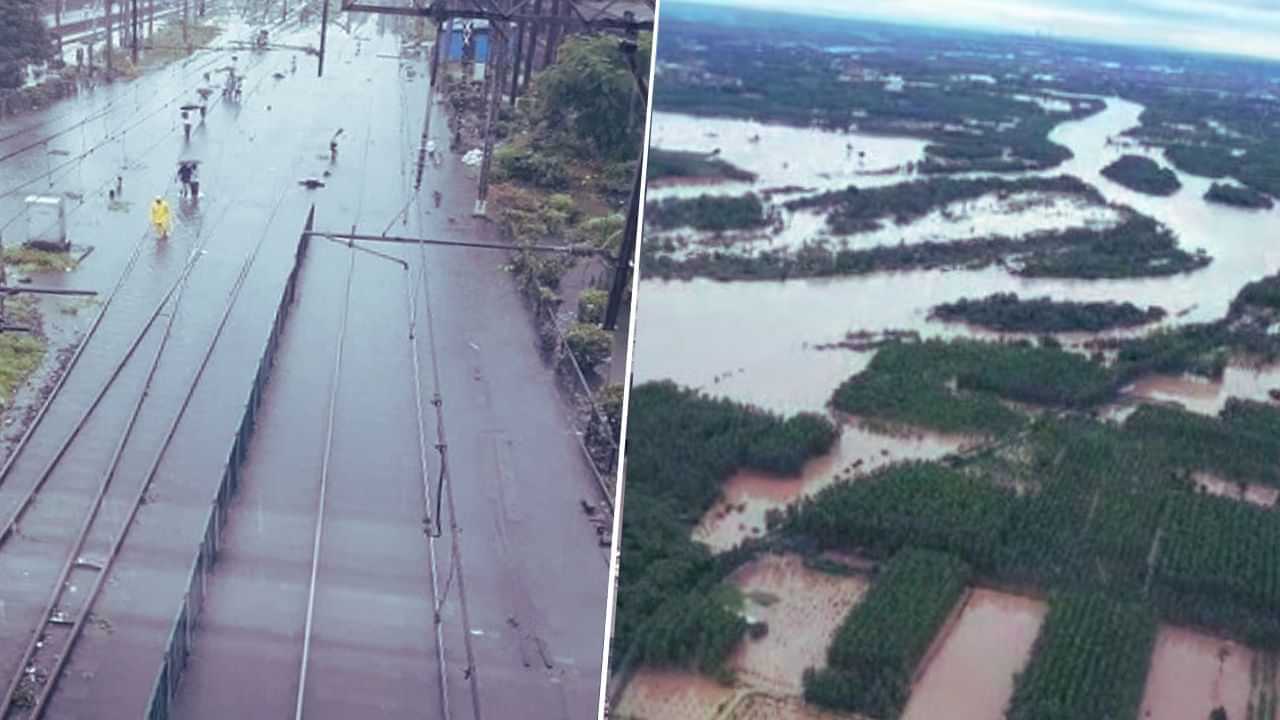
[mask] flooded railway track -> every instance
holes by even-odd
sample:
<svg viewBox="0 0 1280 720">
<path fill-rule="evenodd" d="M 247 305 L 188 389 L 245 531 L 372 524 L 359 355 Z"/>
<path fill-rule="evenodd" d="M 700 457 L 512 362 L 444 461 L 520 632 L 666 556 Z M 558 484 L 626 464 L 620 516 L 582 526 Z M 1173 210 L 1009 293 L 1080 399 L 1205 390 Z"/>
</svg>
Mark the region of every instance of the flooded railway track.
<svg viewBox="0 0 1280 720">
<path fill-rule="evenodd" d="M 196 243 L 187 261 L 114 366 L 13 509 L 0 523 L 0 557 L 25 545 L 55 545 L 63 561 L 52 584 L 38 584 L 28 592 L 48 591 L 0 701 L 0 718 L 41 718 L 87 622 L 93 620 L 93 607 L 148 492 L 229 319 L 250 270 L 267 236 L 266 231 L 243 260 L 239 273 L 226 296 L 224 309 L 174 412 L 158 438 L 139 438 L 134 434 L 145 409 L 165 418 L 165 409 L 151 410 L 147 402 L 157 371 L 173 332 L 183 295 L 205 249 L 207 235 Z M 0 484 L 7 479 L 50 405 L 99 326 L 113 299 L 124 285 L 145 242 L 144 236 L 125 270 L 52 393 L 0 471 Z M 145 470 L 137 475 L 122 469 L 126 450 L 149 441 L 156 447 Z M 130 400 L 125 418 L 115 411 L 119 405 L 101 405 L 107 395 L 124 395 Z M 87 504 L 68 511 L 66 499 L 79 493 L 93 495 Z M 40 537 L 27 537 L 22 531 L 24 522 L 40 526 Z M 108 458 L 100 451 L 102 438 L 115 438 Z M 151 341 L 155 346 L 149 357 L 135 358 L 136 352 Z M 141 383 L 129 381 L 129 375 L 138 372 L 140 362 L 144 371 Z M 78 524 L 65 522 L 68 514 L 84 513 Z M 14 601 L 11 584 L 6 589 L 6 602 Z M 274 209 L 278 210 L 286 195 L 281 194 Z"/>
</svg>

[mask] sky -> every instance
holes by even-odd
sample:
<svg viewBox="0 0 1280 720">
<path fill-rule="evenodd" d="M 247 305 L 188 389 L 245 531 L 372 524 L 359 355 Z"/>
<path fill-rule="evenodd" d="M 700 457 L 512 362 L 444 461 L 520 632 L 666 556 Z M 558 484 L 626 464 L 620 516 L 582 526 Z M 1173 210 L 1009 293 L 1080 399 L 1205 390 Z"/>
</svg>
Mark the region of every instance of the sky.
<svg viewBox="0 0 1280 720">
<path fill-rule="evenodd" d="M 1249 55 L 1280 60 L 1280 0 L 803 0 L 694 0 L 700 3 L 827 15 L 868 18 L 901 22 L 1023 32 L 1043 32 L 1058 36 L 1128 44 L 1153 45 L 1208 52 Z"/>
</svg>

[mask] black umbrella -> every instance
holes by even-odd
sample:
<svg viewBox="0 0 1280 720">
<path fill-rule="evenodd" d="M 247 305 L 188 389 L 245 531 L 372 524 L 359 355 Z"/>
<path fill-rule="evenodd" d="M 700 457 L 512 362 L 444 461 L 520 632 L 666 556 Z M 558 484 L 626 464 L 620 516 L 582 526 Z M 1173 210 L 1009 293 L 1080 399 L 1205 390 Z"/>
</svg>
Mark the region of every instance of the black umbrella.
<svg viewBox="0 0 1280 720">
<path fill-rule="evenodd" d="M 190 104 L 179 106 L 181 110 L 191 111 L 200 109 L 201 105 Z"/>
</svg>

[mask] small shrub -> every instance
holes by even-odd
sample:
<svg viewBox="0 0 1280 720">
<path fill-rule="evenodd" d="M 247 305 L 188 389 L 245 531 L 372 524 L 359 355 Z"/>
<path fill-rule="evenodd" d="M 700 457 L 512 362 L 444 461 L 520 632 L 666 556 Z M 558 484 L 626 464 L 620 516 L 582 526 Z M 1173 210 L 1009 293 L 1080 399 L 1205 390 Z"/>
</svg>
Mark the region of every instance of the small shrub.
<svg viewBox="0 0 1280 720">
<path fill-rule="evenodd" d="M 589 371 L 607 359 L 610 355 L 612 350 L 613 338 L 612 334 L 592 324 L 580 323 L 575 323 L 566 334 L 565 339 L 570 350 L 584 371 Z"/>
<path fill-rule="evenodd" d="M 579 296 L 577 312 L 579 322 L 589 324 L 598 324 L 602 322 L 608 301 L 608 292 L 598 289 L 586 289 Z"/>
<path fill-rule="evenodd" d="M 513 145 L 498 149 L 494 154 L 499 177 L 525 182 L 540 187 L 556 190 L 568 188 L 569 182 L 569 173 L 564 163 L 560 158 L 534 150 Z"/>
</svg>

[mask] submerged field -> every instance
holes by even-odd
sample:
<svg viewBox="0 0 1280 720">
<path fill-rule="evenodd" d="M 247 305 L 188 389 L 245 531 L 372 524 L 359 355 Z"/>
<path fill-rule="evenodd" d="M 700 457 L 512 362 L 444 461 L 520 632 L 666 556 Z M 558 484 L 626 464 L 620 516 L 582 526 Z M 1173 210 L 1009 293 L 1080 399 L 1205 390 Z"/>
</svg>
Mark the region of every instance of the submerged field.
<svg viewBox="0 0 1280 720">
<path fill-rule="evenodd" d="M 958 39 L 883 28 L 813 29 L 814 42 L 774 49 L 750 30 L 679 21 L 666 39 L 674 79 L 658 84 L 652 136 L 666 175 L 648 194 L 662 221 L 647 228 L 642 255 L 618 618 L 611 663 L 628 717 L 997 719 L 1084 718 L 1202 720 L 1221 708 L 1230 720 L 1275 720 L 1280 632 L 1280 470 L 1280 247 L 1271 241 L 1280 218 L 1269 195 L 1280 190 L 1261 155 L 1266 129 L 1250 114 L 1267 100 L 1242 101 L 1245 70 L 1211 106 L 1237 110 L 1196 120 L 1160 82 L 1204 88 L 1214 74 L 1194 67 L 1140 87 L 1125 81 L 1130 55 L 1110 66 L 1090 59 L 1100 48 L 1075 48 L 1065 61 L 1051 43 L 1028 40 L 988 54 Z M 670 714 L 644 697 L 686 698 L 699 697 Z M 655 692 L 654 678 L 685 677 L 681 692 Z M 772 50 L 786 72 L 752 62 Z M 803 100 L 787 84 L 831 91 Z M 843 580 L 860 584 L 842 597 L 826 594 Z"/>
</svg>

